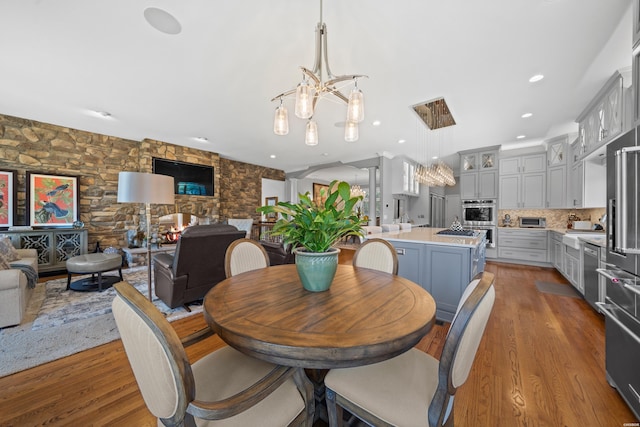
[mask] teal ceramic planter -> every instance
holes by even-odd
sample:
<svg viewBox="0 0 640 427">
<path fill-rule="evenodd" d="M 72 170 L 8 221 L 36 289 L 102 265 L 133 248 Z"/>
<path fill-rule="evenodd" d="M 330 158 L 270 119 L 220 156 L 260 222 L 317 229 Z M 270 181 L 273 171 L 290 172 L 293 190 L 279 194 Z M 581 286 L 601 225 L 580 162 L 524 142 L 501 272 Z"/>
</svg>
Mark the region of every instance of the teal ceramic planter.
<svg viewBox="0 0 640 427">
<path fill-rule="evenodd" d="M 315 253 L 313 252 L 308 252 L 302 248 L 295 248 L 294 252 L 296 256 L 295 261 L 298 274 L 304 288 L 312 292 L 321 292 L 329 289 L 337 270 L 339 249 L 335 248 L 330 248 L 328 252 Z"/>
</svg>

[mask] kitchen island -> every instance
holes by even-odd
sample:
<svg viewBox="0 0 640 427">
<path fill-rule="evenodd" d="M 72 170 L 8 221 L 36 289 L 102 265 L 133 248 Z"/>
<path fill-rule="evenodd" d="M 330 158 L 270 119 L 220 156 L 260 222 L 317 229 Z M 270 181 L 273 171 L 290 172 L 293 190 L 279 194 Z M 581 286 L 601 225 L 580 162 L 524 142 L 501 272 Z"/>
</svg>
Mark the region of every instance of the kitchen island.
<svg viewBox="0 0 640 427">
<path fill-rule="evenodd" d="M 485 231 L 476 232 L 473 236 L 450 236 L 437 234 L 443 228 L 424 228 L 420 227 L 409 230 L 374 234 L 369 234 L 364 238 L 381 238 L 390 242 L 394 247 L 398 255 L 399 265 L 398 274 L 419 284 L 432 295 L 436 302 L 436 319 L 449 322 L 453 319 L 460 298 L 465 288 L 477 273 L 484 271 L 485 255 Z"/>
</svg>

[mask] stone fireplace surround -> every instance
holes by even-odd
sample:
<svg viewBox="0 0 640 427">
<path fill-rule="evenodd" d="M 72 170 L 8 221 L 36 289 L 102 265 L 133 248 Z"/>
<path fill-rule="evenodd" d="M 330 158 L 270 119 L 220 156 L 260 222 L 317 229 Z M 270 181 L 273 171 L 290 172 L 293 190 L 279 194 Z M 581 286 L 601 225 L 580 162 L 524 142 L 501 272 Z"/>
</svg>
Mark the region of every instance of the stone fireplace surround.
<svg viewBox="0 0 640 427">
<path fill-rule="evenodd" d="M 80 217 L 88 231 L 89 251 L 94 249 L 98 241 L 103 249 L 110 246 L 127 247 L 127 231 L 133 229 L 146 230 L 143 205 L 116 203 L 118 175 L 120 171 L 152 172 L 152 157 L 156 157 L 214 166 L 214 197 L 177 195 L 175 206 L 152 206 L 152 232 L 157 232 L 159 216 L 178 212 L 190 213 L 214 223 L 231 218 L 251 217 L 259 222 L 261 216 L 254 211 L 262 202 L 262 178 L 285 181 L 284 171 L 249 164 L 222 158 L 219 154 L 149 139 L 135 141 L 68 128 L 0 114 L 0 168 L 16 170 L 17 210 L 15 225 L 25 225 L 25 171 L 53 172 L 79 176 L 80 198 Z"/>
</svg>

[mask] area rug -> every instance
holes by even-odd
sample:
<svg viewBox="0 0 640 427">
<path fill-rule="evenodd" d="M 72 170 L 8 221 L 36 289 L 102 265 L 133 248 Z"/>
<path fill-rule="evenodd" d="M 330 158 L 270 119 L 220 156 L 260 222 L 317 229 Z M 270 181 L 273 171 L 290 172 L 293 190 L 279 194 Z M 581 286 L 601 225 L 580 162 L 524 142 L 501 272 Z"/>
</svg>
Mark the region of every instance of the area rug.
<svg viewBox="0 0 640 427">
<path fill-rule="evenodd" d="M 67 356 L 94 347 L 119 339 L 119 334 L 111 310 L 111 303 L 116 294 L 113 287 L 102 292 L 78 292 L 66 290 L 66 277 L 38 284 L 29 303 L 24 321 L 19 326 L 0 329 L 0 376 L 4 376 Z M 202 313 L 202 305 L 192 303 L 190 313 L 182 307 L 171 309 L 154 295 L 153 304 L 171 321 L 192 315 Z M 133 285 L 144 294 L 147 295 L 147 268 L 143 266 L 122 271 L 124 279 Z M 73 280 L 80 279 L 84 276 L 74 276 Z"/>
<path fill-rule="evenodd" d="M 581 298 L 581 296 L 574 288 L 574 287 L 568 284 L 564 284 L 548 282 L 540 281 L 535 281 L 535 285 L 539 292 L 552 294 L 576 298 Z"/>
</svg>

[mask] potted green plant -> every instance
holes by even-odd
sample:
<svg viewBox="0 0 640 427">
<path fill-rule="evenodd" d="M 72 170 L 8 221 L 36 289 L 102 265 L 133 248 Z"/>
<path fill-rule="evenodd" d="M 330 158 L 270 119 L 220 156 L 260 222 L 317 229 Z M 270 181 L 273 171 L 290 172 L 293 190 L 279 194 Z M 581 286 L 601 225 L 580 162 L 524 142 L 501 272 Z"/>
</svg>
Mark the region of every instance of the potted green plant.
<svg viewBox="0 0 640 427">
<path fill-rule="evenodd" d="M 332 246 L 341 238 L 352 235 L 362 236 L 362 226 L 366 222 L 354 213 L 354 207 L 361 200 L 362 196 L 351 197 L 350 187 L 347 182 L 335 180 L 329 186 L 328 191 L 321 190 L 320 197 L 325 202 L 317 202 L 313 200 L 309 193 L 299 194 L 299 203 L 279 202 L 275 205 L 261 207 L 256 210 L 266 215 L 272 213 L 281 215 L 269 233 L 273 236 L 282 236 L 284 244 L 292 245 L 295 249 L 297 270 L 303 285 L 307 289 L 313 291 L 322 291 L 328 289 L 337 269 L 339 249 Z"/>
</svg>

